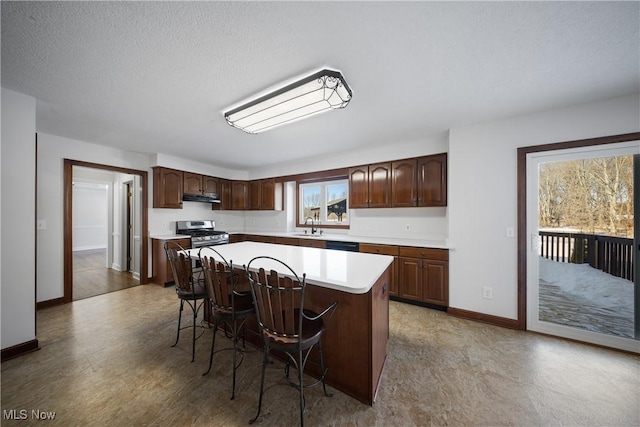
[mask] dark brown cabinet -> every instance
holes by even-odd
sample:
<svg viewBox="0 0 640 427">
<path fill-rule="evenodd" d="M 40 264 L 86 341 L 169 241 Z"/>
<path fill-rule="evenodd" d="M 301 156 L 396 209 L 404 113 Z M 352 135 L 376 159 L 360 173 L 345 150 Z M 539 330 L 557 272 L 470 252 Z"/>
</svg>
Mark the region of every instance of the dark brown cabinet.
<svg viewBox="0 0 640 427">
<path fill-rule="evenodd" d="M 269 179 L 264 179 L 260 181 L 261 189 L 260 210 L 276 210 L 275 193 L 276 191 L 275 178 L 271 178 Z"/>
<path fill-rule="evenodd" d="M 374 208 L 391 207 L 391 163 L 378 163 L 349 169 L 349 208 Z"/>
<path fill-rule="evenodd" d="M 408 207 L 417 206 L 417 159 L 406 159 L 392 162 L 392 207 Z"/>
<path fill-rule="evenodd" d="M 386 245 L 370 244 L 360 243 L 359 248 L 360 252 L 367 253 L 393 256 L 394 260 L 391 266 L 391 275 L 388 292 L 390 296 L 398 296 L 397 276 L 398 266 L 398 246 Z"/>
<path fill-rule="evenodd" d="M 202 195 L 202 175 L 188 172 L 183 172 L 183 193 L 193 195 Z"/>
<path fill-rule="evenodd" d="M 183 205 L 182 199 L 183 193 L 183 172 L 163 167 L 153 167 L 153 208 L 166 208 L 181 209 Z"/>
<path fill-rule="evenodd" d="M 215 197 L 220 197 L 220 181 L 218 178 L 209 176 L 202 176 L 202 194 L 206 196 Z"/>
<path fill-rule="evenodd" d="M 231 181 L 223 179 L 219 179 L 219 187 L 220 191 L 219 195 L 221 203 L 219 204 L 212 204 L 212 210 L 232 210 L 232 199 L 231 194 L 232 188 Z"/>
<path fill-rule="evenodd" d="M 153 277 L 152 279 L 153 283 L 164 286 L 173 282 L 173 274 L 171 270 L 171 267 L 166 257 L 166 254 L 164 250 L 164 246 L 168 239 L 162 239 L 152 238 L 152 271 Z M 190 238 L 179 238 L 177 239 L 171 239 L 171 241 L 176 243 L 186 249 L 190 247 Z"/>
<path fill-rule="evenodd" d="M 249 208 L 249 185 L 247 181 L 231 181 L 231 197 L 232 201 L 231 205 L 233 210 L 245 210 Z"/>
<path fill-rule="evenodd" d="M 398 207 L 434 207 L 447 205 L 447 153 L 440 154 L 355 167 L 349 169 L 349 208 Z"/>
<path fill-rule="evenodd" d="M 436 155 L 422 157 L 417 160 L 418 176 L 418 206 L 447 206 L 447 154 L 443 153 Z"/>
<path fill-rule="evenodd" d="M 439 249 L 404 247 L 399 247 L 398 268 L 398 297 L 448 307 L 448 249 Z"/>
<path fill-rule="evenodd" d="M 262 190 L 260 181 L 251 181 L 248 183 L 249 189 L 249 209 L 254 210 L 260 210 L 261 206 Z"/>
<path fill-rule="evenodd" d="M 364 166 L 349 168 L 349 208 L 365 208 L 369 207 L 368 202 L 368 166 Z"/>
</svg>

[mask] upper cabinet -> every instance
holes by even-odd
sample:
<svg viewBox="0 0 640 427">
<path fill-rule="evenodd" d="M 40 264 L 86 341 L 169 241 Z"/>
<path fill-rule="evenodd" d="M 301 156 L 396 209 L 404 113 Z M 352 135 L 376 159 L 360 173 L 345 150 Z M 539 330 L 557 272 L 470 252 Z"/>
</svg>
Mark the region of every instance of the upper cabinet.
<svg viewBox="0 0 640 427">
<path fill-rule="evenodd" d="M 417 206 L 417 189 L 418 185 L 417 180 L 417 158 L 392 162 L 392 207 L 408 207 Z"/>
<path fill-rule="evenodd" d="M 418 206 L 447 206 L 447 154 L 444 153 L 435 155 L 418 158 Z"/>
<path fill-rule="evenodd" d="M 202 194 L 205 196 L 216 197 L 220 197 L 221 190 L 220 187 L 220 182 L 219 178 L 208 176 L 202 175 Z"/>
<path fill-rule="evenodd" d="M 231 209 L 234 210 L 245 210 L 249 208 L 249 186 L 247 181 L 231 181 L 231 200 L 232 198 Z"/>
<path fill-rule="evenodd" d="M 419 206 L 424 207 L 447 206 L 447 153 L 441 154 L 362 166 L 349 169 L 349 182 L 350 190 L 349 208 L 396 207 L 408 207 Z"/>
<path fill-rule="evenodd" d="M 275 178 L 258 180 L 246 181 L 225 180 L 220 178 L 219 183 L 221 204 L 217 208 L 214 204 L 213 209 L 234 210 L 275 210 L 277 206 L 282 205 L 277 199 Z"/>
<path fill-rule="evenodd" d="M 183 172 L 183 194 L 198 195 L 202 195 L 202 175 L 188 172 Z"/>
<path fill-rule="evenodd" d="M 183 193 L 191 195 L 217 197 L 219 196 L 219 178 L 203 175 L 187 172 L 183 172 Z"/>
<path fill-rule="evenodd" d="M 391 207 L 391 163 L 380 163 L 357 167 L 349 169 L 349 208 L 387 207 Z"/>
<path fill-rule="evenodd" d="M 183 183 L 183 172 L 176 170 L 160 167 L 153 167 L 153 208 L 167 208 L 182 209 Z"/>
<path fill-rule="evenodd" d="M 260 210 L 276 210 L 276 187 L 275 178 L 266 179 L 260 180 L 261 193 L 260 204 Z"/>
</svg>

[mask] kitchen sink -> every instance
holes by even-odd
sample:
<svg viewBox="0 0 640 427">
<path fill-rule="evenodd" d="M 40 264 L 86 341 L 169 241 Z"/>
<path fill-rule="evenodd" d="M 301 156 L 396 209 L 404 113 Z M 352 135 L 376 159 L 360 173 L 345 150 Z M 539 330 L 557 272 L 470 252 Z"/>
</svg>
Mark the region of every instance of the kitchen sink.
<svg viewBox="0 0 640 427">
<path fill-rule="evenodd" d="M 307 237 L 319 237 L 323 236 L 321 234 L 299 233 L 295 233 L 294 236 Z"/>
</svg>

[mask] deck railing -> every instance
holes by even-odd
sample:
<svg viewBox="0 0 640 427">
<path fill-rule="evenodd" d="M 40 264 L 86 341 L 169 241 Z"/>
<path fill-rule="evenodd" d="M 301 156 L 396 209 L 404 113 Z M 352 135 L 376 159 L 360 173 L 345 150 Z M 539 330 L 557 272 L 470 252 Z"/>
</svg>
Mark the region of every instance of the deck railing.
<svg viewBox="0 0 640 427">
<path fill-rule="evenodd" d="M 540 241 L 540 256 L 559 262 L 564 262 L 580 264 L 587 263 L 592 267 L 615 276 L 633 281 L 634 267 L 634 260 L 633 239 L 590 234 L 539 231 Z"/>
</svg>

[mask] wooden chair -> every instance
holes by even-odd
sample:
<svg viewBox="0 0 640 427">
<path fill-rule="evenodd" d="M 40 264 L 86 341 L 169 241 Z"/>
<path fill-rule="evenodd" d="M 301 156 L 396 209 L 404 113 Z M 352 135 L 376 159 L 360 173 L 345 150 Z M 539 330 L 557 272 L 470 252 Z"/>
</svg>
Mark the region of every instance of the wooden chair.
<svg viewBox="0 0 640 427">
<path fill-rule="evenodd" d="M 171 241 L 167 241 L 164 246 L 165 252 L 174 277 L 176 293 L 180 301 L 180 306 L 178 320 L 178 326 L 176 340 L 172 347 L 176 346 L 179 340 L 181 327 L 181 320 L 185 302 L 187 303 L 192 310 L 193 316 L 192 331 L 192 363 L 195 358 L 196 326 L 197 317 L 200 309 L 209 298 L 207 291 L 202 281 L 195 277 L 192 265 L 192 261 L 184 252 L 184 248 L 176 242 Z"/>
<path fill-rule="evenodd" d="M 285 371 L 288 383 L 299 390 L 300 408 L 300 424 L 304 425 L 304 388 L 315 385 L 321 382 L 326 396 L 332 396 L 327 392 L 325 380 L 328 369 L 324 365 L 321 339 L 325 328 L 324 316 L 332 316 L 338 303 L 334 302 L 319 314 L 304 308 L 306 283 L 306 273 L 301 278 L 284 262 L 268 256 L 260 256 L 252 259 L 245 268 L 256 308 L 259 325 L 264 344 L 264 352 L 258 410 L 256 416 L 248 422 L 251 424 L 256 421 L 260 414 L 264 389 L 265 369 L 269 361 L 268 356 L 270 349 L 281 351 L 287 356 Z M 320 359 L 320 378 L 312 384 L 304 385 L 303 374 L 310 352 L 317 343 Z M 292 363 L 298 373 L 296 382 L 289 380 L 289 368 Z M 270 265 L 269 274 L 260 265 Z"/>
<path fill-rule="evenodd" d="M 209 306 L 214 319 L 214 327 L 209 364 L 209 368 L 203 375 L 207 375 L 211 370 L 214 352 L 216 334 L 219 327 L 225 325 L 231 329 L 231 337 L 233 342 L 232 375 L 232 391 L 230 399 L 233 400 L 235 395 L 236 371 L 242 362 L 242 351 L 238 348 L 239 330 L 244 328 L 245 321 L 255 314 L 255 307 L 250 292 L 241 293 L 236 290 L 239 275 L 234 275 L 232 261 L 227 262 L 225 258 L 214 249 L 210 247 L 202 247 L 199 252 L 199 256 L 204 274 L 204 280 L 209 296 Z M 241 357 L 237 363 L 238 352 Z M 244 332 L 243 334 L 243 348 L 244 346 Z M 218 350 L 231 350 L 227 348 Z M 206 256 L 207 252 L 211 255 Z"/>
</svg>

